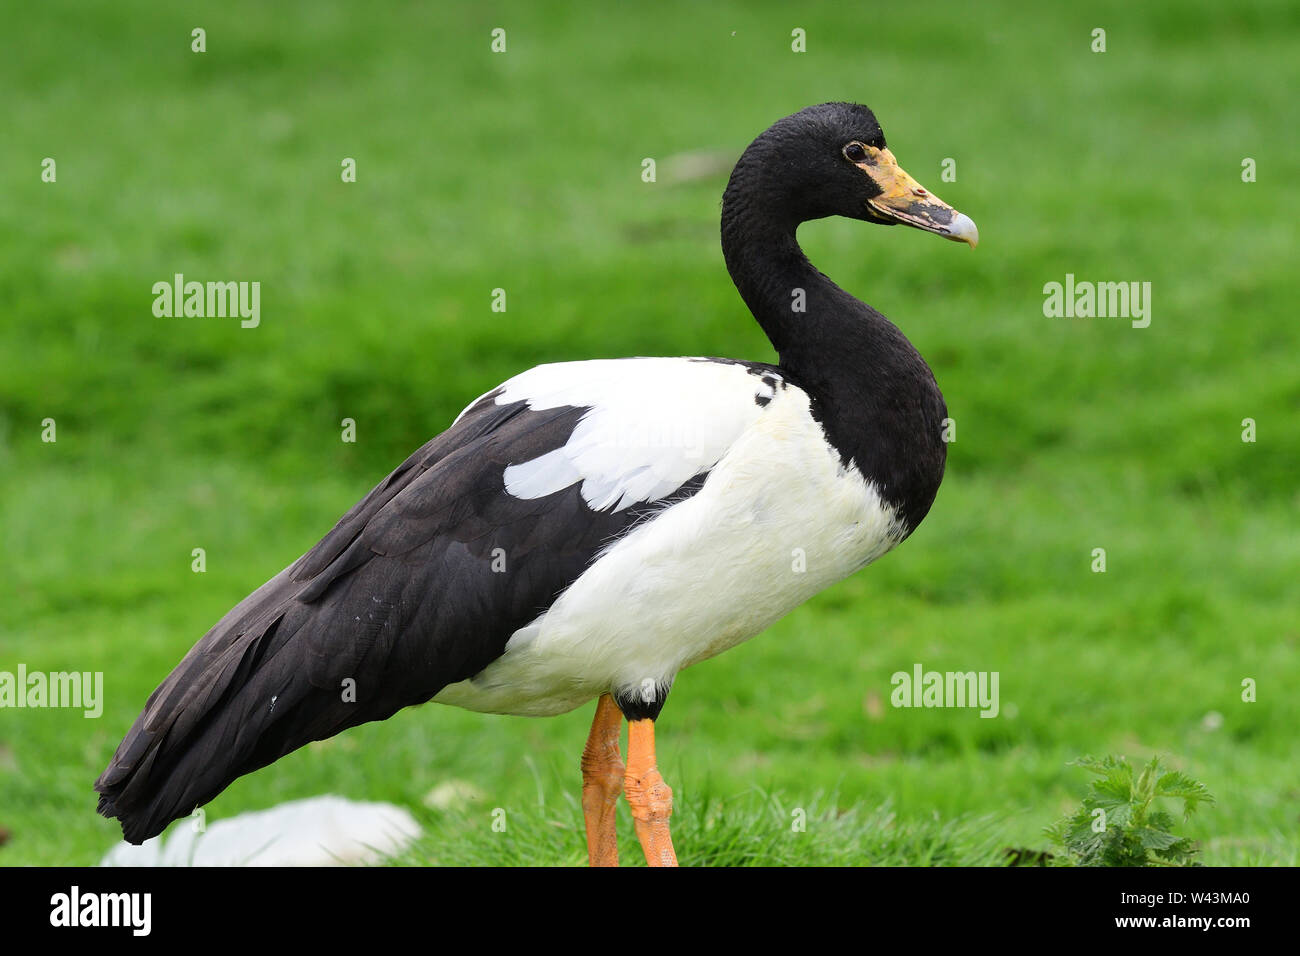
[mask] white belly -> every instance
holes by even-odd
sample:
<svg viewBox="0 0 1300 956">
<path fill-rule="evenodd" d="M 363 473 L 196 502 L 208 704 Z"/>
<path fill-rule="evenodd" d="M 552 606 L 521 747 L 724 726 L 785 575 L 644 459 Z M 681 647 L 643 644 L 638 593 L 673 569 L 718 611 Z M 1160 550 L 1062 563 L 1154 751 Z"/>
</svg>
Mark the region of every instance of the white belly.
<svg viewBox="0 0 1300 956">
<path fill-rule="evenodd" d="M 446 686 L 433 700 L 479 711 L 538 716 L 564 713 L 607 691 L 645 687 L 648 680 L 665 687 L 679 671 L 752 637 L 814 594 L 873 561 L 897 544 L 903 534 L 894 512 L 856 469 L 843 469 L 810 412 L 807 394 L 790 386 L 779 392 L 755 423 L 744 432 L 694 496 L 672 506 L 614 543 L 543 615 L 511 636 L 503 655 L 470 680 Z"/>
</svg>

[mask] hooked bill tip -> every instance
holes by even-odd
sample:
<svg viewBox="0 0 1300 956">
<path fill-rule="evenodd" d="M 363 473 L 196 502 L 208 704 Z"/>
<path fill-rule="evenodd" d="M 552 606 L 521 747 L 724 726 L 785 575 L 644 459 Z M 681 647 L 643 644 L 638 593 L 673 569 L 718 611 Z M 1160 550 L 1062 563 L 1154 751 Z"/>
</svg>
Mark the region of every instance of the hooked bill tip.
<svg viewBox="0 0 1300 956">
<path fill-rule="evenodd" d="M 946 226 L 947 236 L 954 240 L 967 242 L 972 249 L 977 246 L 979 239 L 979 234 L 977 226 L 971 218 L 961 213 L 956 213 L 951 222 Z"/>
</svg>

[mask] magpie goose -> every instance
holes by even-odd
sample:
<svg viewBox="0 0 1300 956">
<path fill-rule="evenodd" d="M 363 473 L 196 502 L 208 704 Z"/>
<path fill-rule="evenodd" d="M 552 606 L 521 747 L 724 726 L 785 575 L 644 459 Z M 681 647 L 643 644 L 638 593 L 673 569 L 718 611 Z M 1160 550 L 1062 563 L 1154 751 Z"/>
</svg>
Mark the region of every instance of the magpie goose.
<svg viewBox="0 0 1300 956">
<path fill-rule="evenodd" d="M 801 222 L 835 215 L 886 225 L 901 223 L 975 246 L 975 224 L 928 192 L 899 167 L 871 110 L 859 105 L 828 102 L 783 118 L 753 141 L 734 167 L 722 201 L 721 240 L 729 275 L 779 355 L 779 364 L 716 358 L 635 358 L 561 363 L 534 367 L 486 393 L 366 495 L 318 544 L 230 611 L 197 643 L 151 696 L 96 784 L 101 814 L 119 818 L 126 840 L 137 844 L 211 799 L 235 780 L 308 743 L 430 700 L 483 712 L 535 716 L 560 715 L 596 698 L 596 714 L 581 762 L 589 859 L 593 865 L 617 864 L 614 805 L 625 792 L 649 864 L 676 864 L 668 826 L 672 795 L 655 766 L 654 727 L 677 673 L 751 637 L 822 589 L 867 565 L 905 539 L 928 513 L 943 475 L 945 405 L 929 367 L 896 326 L 822 275 L 802 253 L 795 236 Z M 618 749 L 622 720 L 629 721 L 627 765 Z"/>
</svg>

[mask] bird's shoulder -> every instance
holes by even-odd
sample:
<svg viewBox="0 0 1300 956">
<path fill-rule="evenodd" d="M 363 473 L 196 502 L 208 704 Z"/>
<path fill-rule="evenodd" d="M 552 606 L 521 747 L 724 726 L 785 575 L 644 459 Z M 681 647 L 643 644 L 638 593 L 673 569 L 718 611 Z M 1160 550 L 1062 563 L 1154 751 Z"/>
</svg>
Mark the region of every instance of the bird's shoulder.
<svg viewBox="0 0 1300 956">
<path fill-rule="evenodd" d="M 716 358 L 668 357 L 595 360 L 542 365 L 515 376 L 474 403 L 457 419 L 457 425 L 494 408 L 524 406 L 533 415 L 573 409 L 579 417 L 571 432 L 544 452 L 540 446 L 516 450 L 503 475 L 506 491 L 519 498 L 536 499 L 579 484 L 584 501 L 595 510 L 618 510 L 663 499 L 716 465 L 746 429 L 757 420 L 774 397 L 789 386 L 784 374 L 776 366 Z"/>
</svg>

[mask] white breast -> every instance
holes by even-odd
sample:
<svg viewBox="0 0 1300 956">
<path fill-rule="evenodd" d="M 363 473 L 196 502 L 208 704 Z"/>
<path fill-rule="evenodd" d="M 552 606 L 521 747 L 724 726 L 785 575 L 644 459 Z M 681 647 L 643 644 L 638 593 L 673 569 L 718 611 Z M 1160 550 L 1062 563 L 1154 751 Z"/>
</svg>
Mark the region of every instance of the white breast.
<svg viewBox="0 0 1300 956">
<path fill-rule="evenodd" d="M 901 540 L 903 530 L 891 508 L 855 468 L 844 469 L 811 413 L 807 394 L 791 385 L 773 390 L 771 400 L 731 444 L 696 495 L 672 505 L 613 544 L 540 618 L 513 634 L 502 656 L 473 679 L 447 687 L 433 699 L 475 710 L 539 716 L 565 712 L 608 690 L 645 687 L 648 680 L 664 687 L 682 669 L 748 639 L 821 590 L 881 556 Z M 601 488 L 602 501 L 615 491 Z"/>
</svg>

